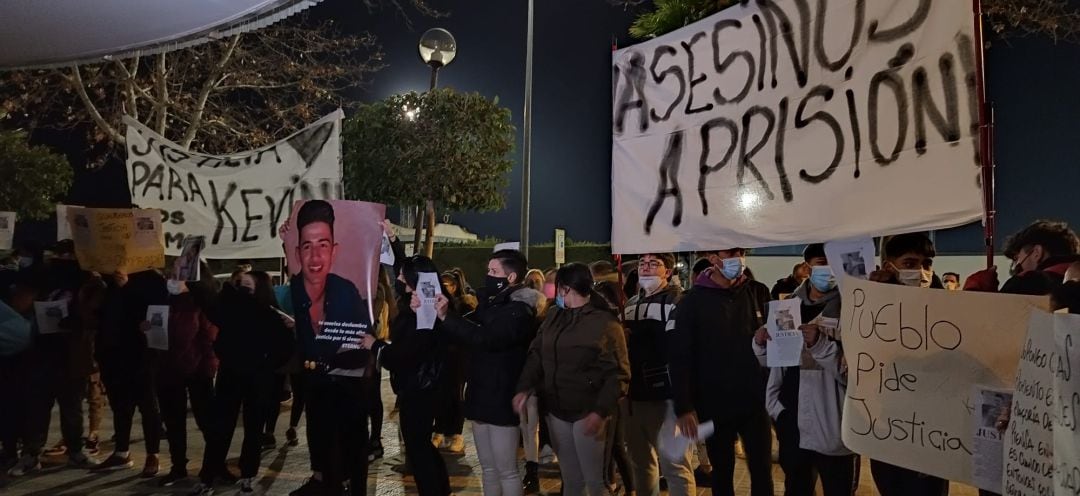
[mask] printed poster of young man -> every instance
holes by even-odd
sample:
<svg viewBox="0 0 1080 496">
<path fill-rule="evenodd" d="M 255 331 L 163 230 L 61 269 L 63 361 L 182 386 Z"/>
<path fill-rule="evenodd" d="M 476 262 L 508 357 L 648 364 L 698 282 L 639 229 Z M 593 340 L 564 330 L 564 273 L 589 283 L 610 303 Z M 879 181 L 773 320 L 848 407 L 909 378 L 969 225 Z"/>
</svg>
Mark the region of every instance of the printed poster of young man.
<svg viewBox="0 0 1080 496">
<path fill-rule="evenodd" d="M 369 352 L 359 348 L 360 339 L 372 326 L 372 309 L 370 301 L 374 294 L 377 280 L 385 207 L 380 204 L 339 200 L 310 200 L 295 204 L 291 219 L 281 234 L 286 248 L 291 295 L 295 312 L 297 339 L 306 368 L 324 371 L 333 375 L 360 376 L 369 360 Z"/>
</svg>

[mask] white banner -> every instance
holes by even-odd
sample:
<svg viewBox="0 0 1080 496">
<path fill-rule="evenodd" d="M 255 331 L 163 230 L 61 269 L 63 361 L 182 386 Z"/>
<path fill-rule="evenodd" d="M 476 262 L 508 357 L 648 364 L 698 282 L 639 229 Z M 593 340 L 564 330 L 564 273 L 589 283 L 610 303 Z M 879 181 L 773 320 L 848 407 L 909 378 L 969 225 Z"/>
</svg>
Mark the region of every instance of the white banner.
<svg viewBox="0 0 1080 496">
<path fill-rule="evenodd" d="M 277 228 L 289 219 L 291 208 L 295 200 L 340 198 L 341 185 L 341 157 L 340 132 L 343 113 L 339 110 L 323 118 L 284 140 L 259 149 L 226 156 L 211 156 L 189 151 L 166 139 L 134 120 L 127 118 L 128 180 L 133 202 L 142 208 L 156 208 L 162 211 L 167 254 L 177 256 L 181 251 L 183 239 L 188 236 L 205 236 L 207 243 L 202 256 L 219 259 L 274 258 L 283 256 Z"/>
<path fill-rule="evenodd" d="M 11 250 L 13 247 L 13 242 L 15 226 L 17 217 L 15 212 L 0 212 L 0 250 Z"/>
<path fill-rule="evenodd" d="M 957 482 L 973 482 L 974 427 L 971 394 L 973 387 L 1002 388 L 1013 383 L 1030 314 L 1040 306 L 1046 306 L 1046 298 L 985 293 L 945 291 L 876 283 L 843 275 L 842 339 L 848 370 L 847 394 L 842 421 L 842 438 L 847 448 L 871 458 Z"/>
<path fill-rule="evenodd" d="M 955 0 L 778 0 L 766 2 L 743 2 L 706 19 L 650 41 L 615 52 L 613 63 L 612 245 L 615 253 L 667 252 L 793 244 L 953 227 L 978 220 L 982 214 L 977 151 L 978 120 L 971 2 Z"/>
<path fill-rule="evenodd" d="M 1054 402 L 1053 450 L 1054 462 L 1054 496 L 1074 496 L 1080 493 L 1080 424 L 1080 358 L 1080 315 L 1070 314 L 1056 314 L 1054 318 L 1055 352 L 1051 366 L 1053 373 L 1053 390 L 1057 398 Z"/>
</svg>

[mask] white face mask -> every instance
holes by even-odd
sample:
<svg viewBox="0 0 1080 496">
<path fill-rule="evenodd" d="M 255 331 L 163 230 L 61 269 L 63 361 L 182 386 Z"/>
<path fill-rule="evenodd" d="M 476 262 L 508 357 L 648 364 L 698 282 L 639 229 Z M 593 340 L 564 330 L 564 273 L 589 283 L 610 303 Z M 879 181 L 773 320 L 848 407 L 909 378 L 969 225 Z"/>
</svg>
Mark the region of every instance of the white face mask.
<svg viewBox="0 0 1080 496">
<path fill-rule="evenodd" d="M 167 290 L 169 294 L 175 296 L 180 294 L 184 292 L 185 286 L 183 281 L 173 280 L 168 280 L 166 284 L 167 284 Z"/>
<path fill-rule="evenodd" d="M 902 269 L 898 271 L 898 276 L 899 282 L 905 285 L 914 287 L 929 288 L 933 278 L 933 270 L 928 270 L 910 269 L 908 270 Z"/>
<path fill-rule="evenodd" d="M 641 276 L 638 281 L 639 286 L 647 295 L 655 292 L 659 288 L 661 284 L 661 280 L 659 276 Z"/>
</svg>

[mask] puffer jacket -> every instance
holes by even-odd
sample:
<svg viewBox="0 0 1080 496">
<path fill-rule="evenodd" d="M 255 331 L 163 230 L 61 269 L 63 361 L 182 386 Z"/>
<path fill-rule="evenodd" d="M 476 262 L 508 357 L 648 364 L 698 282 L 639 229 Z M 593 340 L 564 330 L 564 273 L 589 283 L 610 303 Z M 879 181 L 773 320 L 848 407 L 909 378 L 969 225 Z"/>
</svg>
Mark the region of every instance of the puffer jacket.
<svg viewBox="0 0 1080 496">
<path fill-rule="evenodd" d="M 817 302 L 810 299 L 809 281 L 805 281 L 790 297 L 801 299 L 802 318 L 805 323 L 818 325 L 822 331 L 815 345 L 804 350 L 800 367 L 770 368 L 765 404 L 774 420 L 779 420 L 782 415 L 795 415 L 798 427 L 800 448 L 831 456 L 841 456 L 853 454 L 843 444 L 841 436 L 841 418 L 847 382 L 846 372 L 842 370 L 843 351 L 840 340 L 839 321 L 841 306 L 840 292 L 837 288 L 825 294 Z M 754 343 L 753 347 L 761 362 L 766 360 L 765 348 Z"/>
<path fill-rule="evenodd" d="M 571 309 L 551 309 L 531 345 L 526 362 L 517 387 L 518 392 L 538 392 L 548 411 L 561 420 L 575 422 L 594 412 L 605 418 L 615 412 L 619 399 L 628 392 L 630 372 L 624 332 L 614 313 L 590 303 L 582 307 Z"/>
<path fill-rule="evenodd" d="M 466 418 L 485 423 L 502 426 L 516 426 L 519 422 L 518 415 L 513 412 L 512 403 L 517 379 L 521 374 L 530 345 L 536 334 L 536 319 L 537 309 L 544 297 L 542 293 L 523 286 L 513 286 L 492 298 L 486 305 L 467 317 L 449 314 L 441 326 L 452 342 L 461 346 L 468 355 L 464 412 Z"/>
</svg>

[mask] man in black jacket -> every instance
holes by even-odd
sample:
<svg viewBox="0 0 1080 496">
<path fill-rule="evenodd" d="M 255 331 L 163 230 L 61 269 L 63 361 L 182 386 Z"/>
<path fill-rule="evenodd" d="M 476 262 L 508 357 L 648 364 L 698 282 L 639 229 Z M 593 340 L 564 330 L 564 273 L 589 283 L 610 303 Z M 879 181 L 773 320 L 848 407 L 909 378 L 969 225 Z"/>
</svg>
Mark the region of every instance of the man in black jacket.
<svg viewBox="0 0 1080 496">
<path fill-rule="evenodd" d="M 436 309 L 439 319 L 443 321 L 442 329 L 456 342 L 464 346 L 470 356 L 466 376 L 465 417 L 472 421 L 474 437 L 484 476 L 485 493 L 491 487 L 501 487 L 502 494 L 520 494 L 522 482 L 518 479 L 517 450 L 521 436 L 518 417 L 512 407 L 517 377 L 521 375 L 530 343 L 535 336 L 537 307 L 544 298 L 543 294 L 523 285 L 527 269 L 527 259 L 517 250 L 501 250 L 492 254 L 488 263 L 487 284 L 477 310 L 468 316 L 456 315 L 449 311 L 449 302 L 442 294 L 437 297 Z M 526 464 L 527 474 L 524 483 L 526 489 L 539 490 L 538 465 L 531 462 Z M 414 306 L 420 302 L 414 296 Z"/>
<path fill-rule="evenodd" d="M 737 436 L 742 439 L 751 480 L 751 496 L 773 495 L 769 417 L 764 402 L 763 373 L 751 345 L 751 336 L 762 326 L 769 298 L 768 289 L 759 284 L 751 284 L 745 273 L 745 250 L 740 247 L 706 253 L 711 266 L 698 276 L 692 289 L 683 298 L 676 309 L 674 329 L 668 333 L 669 364 L 675 412 L 681 434 L 696 439 L 699 420 L 715 422 L 715 433 L 706 443 L 713 466 L 713 495 L 734 496 L 734 444 Z"/>
<path fill-rule="evenodd" d="M 1080 261 L 1080 237 L 1064 222 L 1040 220 L 1033 223 L 1024 229 L 1006 239 L 1003 253 L 1014 262 L 1010 270 L 1011 277 L 1000 289 L 1000 293 L 1032 295 L 1040 296 L 1049 294 L 1062 284 L 1066 272 L 1071 264 Z M 997 267 L 974 273 L 967 279 L 964 290 L 975 291 L 994 292 L 998 291 Z"/>
</svg>

